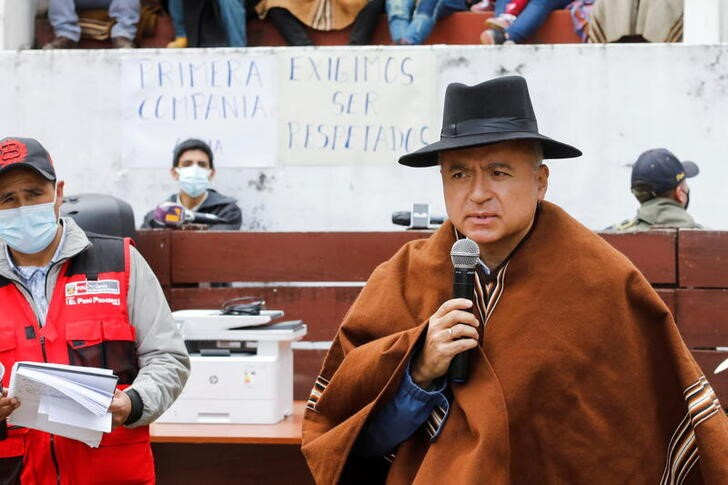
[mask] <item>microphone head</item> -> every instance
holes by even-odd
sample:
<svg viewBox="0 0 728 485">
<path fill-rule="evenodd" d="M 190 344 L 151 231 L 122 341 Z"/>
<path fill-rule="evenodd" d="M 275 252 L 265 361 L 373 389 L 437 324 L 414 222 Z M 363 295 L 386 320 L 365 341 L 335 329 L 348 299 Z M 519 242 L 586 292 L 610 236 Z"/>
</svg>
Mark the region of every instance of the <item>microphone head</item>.
<svg viewBox="0 0 728 485">
<path fill-rule="evenodd" d="M 457 240 L 453 245 L 451 251 L 451 259 L 454 267 L 470 269 L 475 268 L 479 259 L 479 248 L 476 242 L 468 238 Z"/>
<path fill-rule="evenodd" d="M 180 227 L 185 221 L 185 208 L 181 205 L 168 201 L 166 201 L 158 205 L 155 209 L 153 217 L 155 221 L 169 227 Z"/>
</svg>

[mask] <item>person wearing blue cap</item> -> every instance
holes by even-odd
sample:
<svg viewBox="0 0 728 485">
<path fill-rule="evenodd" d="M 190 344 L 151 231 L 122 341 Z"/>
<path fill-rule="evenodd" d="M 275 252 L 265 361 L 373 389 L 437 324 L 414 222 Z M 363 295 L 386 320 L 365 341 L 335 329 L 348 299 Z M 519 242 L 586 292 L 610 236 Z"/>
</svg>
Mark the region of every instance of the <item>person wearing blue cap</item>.
<svg viewBox="0 0 728 485">
<path fill-rule="evenodd" d="M 690 190 L 686 180 L 699 174 L 698 165 L 691 161 L 681 161 L 667 149 L 657 148 L 643 152 L 633 165 L 631 179 L 631 191 L 639 202 L 640 206 L 635 217 L 608 227 L 606 231 L 626 232 L 643 231 L 655 228 L 703 228 L 687 213 L 690 197 Z"/>
</svg>

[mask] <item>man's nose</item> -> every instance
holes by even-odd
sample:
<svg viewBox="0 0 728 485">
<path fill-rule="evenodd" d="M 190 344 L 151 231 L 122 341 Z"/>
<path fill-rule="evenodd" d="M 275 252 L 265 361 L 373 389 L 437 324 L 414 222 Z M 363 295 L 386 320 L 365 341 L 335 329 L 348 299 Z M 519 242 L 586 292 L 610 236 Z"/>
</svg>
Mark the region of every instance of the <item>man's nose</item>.
<svg viewBox="0 0 728 485">
<path fill-rule="evenodd" d="M 469 198 L 472 202 L 479 204 L 486 202 L 493 197 L 493 193 L 490 185 L 486 179 L 482 176 L 474 177 L 470 187 Z"/>
</svg>

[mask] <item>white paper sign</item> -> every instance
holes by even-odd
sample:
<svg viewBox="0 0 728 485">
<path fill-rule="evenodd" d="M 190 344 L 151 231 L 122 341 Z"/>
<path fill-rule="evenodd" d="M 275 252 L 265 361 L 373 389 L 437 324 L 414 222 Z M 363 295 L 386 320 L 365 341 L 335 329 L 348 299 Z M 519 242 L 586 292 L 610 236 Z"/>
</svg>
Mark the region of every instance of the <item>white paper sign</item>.
<svg viewBox="0 0 728 485">
<path fill-rule="evenodd" d="M 434 113 L 437 88 L 434 57 L 428 49 L 422 51 L 373 48 L 361 50 L 298 50 L 280 55 L 279 142 L 279 155 L 284 164 L 322 164 L 395 163 L 398 157 L 439 139 L 439 132 Z"/>
<path fill-rule="evenodd" d="M 271 55 L 249 55 L 238 52 L 220 53 L 186 51 L 182 54 L 173 53 L 150 56 L 128 55 L 122 61 L 122 117 L 123 129 L 122 160 L 127 167 L 170 167 L 174 145 L 187 138 L 199 138 L 208 142 L 213 150 L 216 166 L 243 167 L 259 167 L 275 165 L 277 144 L 276 103 L 277 84 L 276 57 Z"/>
</svg>

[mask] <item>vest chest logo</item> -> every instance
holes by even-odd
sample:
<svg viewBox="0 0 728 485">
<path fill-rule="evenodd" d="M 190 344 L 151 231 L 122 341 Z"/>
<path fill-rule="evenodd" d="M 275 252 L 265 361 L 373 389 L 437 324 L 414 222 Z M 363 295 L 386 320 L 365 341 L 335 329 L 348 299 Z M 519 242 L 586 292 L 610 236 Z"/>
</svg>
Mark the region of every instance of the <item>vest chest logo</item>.
<svg viewBox="0 0 728 485">
<path fill-rule="evenodd" d="M 120 284 L 119 280 L 108 279 L 104 280 L 71 282 L 66 284 L 65 289 L 66 305 L 72 305 L 95 304 L 104 303 L 118 306 L 122 303 L 119 297 L 109 297 L 108 295 L 120 295 Z"/>
</svg>

